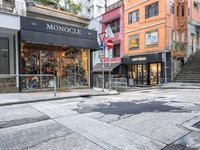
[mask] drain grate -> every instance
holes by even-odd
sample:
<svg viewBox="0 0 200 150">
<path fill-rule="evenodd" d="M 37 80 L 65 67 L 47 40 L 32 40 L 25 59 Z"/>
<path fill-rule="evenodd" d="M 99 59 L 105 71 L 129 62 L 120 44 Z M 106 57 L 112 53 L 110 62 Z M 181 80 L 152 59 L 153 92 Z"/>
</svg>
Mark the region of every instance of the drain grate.
<svg viewBox="0 0 200 150">
<path fill-rule="evenodd" d="M 197 124 L 195 124 L 191 126 L 199 129 L 200 129 L 200 122 L 195 123 Z"/>
</svg>

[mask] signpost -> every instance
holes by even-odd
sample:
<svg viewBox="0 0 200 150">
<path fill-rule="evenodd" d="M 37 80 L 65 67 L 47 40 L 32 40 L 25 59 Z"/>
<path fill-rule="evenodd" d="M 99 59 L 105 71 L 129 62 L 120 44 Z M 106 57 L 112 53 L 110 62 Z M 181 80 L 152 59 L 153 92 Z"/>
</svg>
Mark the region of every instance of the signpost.
<svg viewBox="0 0 200 150">
<path fill-rule="evenodd" d="M 103 33 L 99 33 L 98 35 L 101 42 L 100 47 L 99 56 L 102 60 L 102 92 L 104 92 L 104 54 L 105 56 L 104 47 L 104 43 L 103 45 L 105 37 L 106 33 L 107 32 L 101 32 Z"/>
<path fill-rule="evenodd" d="M 111 56 L 113 45 L 114 45 L 112 40 L 110 39 L 108 39 L 107 42 L 108 51 L 109 57 L 108 55 L 109 59 L 109 91 L 111 91 L 111 63 L 110 62 Z"/>
<path fill-rule="evenodd" d="M 101 32 L 103 33 L 99 33 L 98 35 L 101 42 L 102 43 L 103 43 L 106 35 L 106 32 Z"/>
<path fill-rule="evenodd" d="M 113 41 L 109 38 L 114 38 L 114 34 L 110 26 L 111 25 L 107 25 L 106 32 L 106 37 L 108 37 L 107 45 L 109 54 L 109 91 L 111 91 L 111 67 L 110 60 L 111 54 L 110 54 L 113 47 Z"/>
</svg>

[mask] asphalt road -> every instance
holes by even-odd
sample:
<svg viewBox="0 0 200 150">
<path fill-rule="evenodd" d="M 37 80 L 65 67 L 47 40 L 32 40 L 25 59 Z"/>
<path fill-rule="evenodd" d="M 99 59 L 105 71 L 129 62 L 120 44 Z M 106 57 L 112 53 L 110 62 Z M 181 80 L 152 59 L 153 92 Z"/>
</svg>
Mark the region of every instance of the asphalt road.
<svg viewBox="0 0 200 150">
<path fill-rule="evenodd" d="M 83 98 L 77 98 L 73 100 L 64 100 L 45 102 L 41 102 L 17 105 L 5 106 L 0 107 L 0 150 L 14 149 L 49 150 L 116 150 L 162 150 L 200 150 L 200 129 L 193 127 L 194 124 L 200 121 L 200 90 L 196 89 L 153 89 L 151 90 L 144 90 L 122 93 L 120 95 Z"/>
</svg>

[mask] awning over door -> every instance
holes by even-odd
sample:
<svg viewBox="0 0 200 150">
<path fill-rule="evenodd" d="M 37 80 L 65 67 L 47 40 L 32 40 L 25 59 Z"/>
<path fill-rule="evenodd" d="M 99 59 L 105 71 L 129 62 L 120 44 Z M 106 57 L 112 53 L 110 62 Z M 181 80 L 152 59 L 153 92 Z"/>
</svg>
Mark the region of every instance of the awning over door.
<svg viewBox="0 0 200 150">
<path fill-rule="evenodd" d="M 100 63 L 96 64 L 93 68 L 93 72 L 102 72 L 102 69 L 103 63 Z M 111 70 L 112 71 L 120 65 L 122 63 L 111 63 L 110 71 Z M 107 72 L 109 71 L 109 63 L 104 63 L 104 71 Z"/>
</svg>

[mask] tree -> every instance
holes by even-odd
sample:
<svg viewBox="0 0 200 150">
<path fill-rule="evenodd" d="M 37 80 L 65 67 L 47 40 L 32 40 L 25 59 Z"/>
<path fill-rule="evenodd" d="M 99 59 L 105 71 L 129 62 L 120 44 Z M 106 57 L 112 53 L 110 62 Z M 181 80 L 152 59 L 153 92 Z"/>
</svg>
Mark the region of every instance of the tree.
<svg viewBox="0 0 200 150">
<path fill-rule="evenodd" d="M 79 3 L 80 4 L 76 4 L 71 0 L 64 0 L 65 2 L 65 10 L 70 13 L 77 14 L 78 14 L 79 11 L 81 11 L 81 4 Z"/>
<path fill-rule="evenodd" d="M 72 1 L 74 0 L 64 0 L 64 10 L 70 13 L 77 14 L 81 11 L 81 5 L 80 3 L 76 4 Z M 55 6 L 56 4 L 56 7 L 60 8 L 59 3 L 60 0 L 33 0 L 36 2 L 42 3 L 44 5 L 53 5 Z"/>
</svg>

